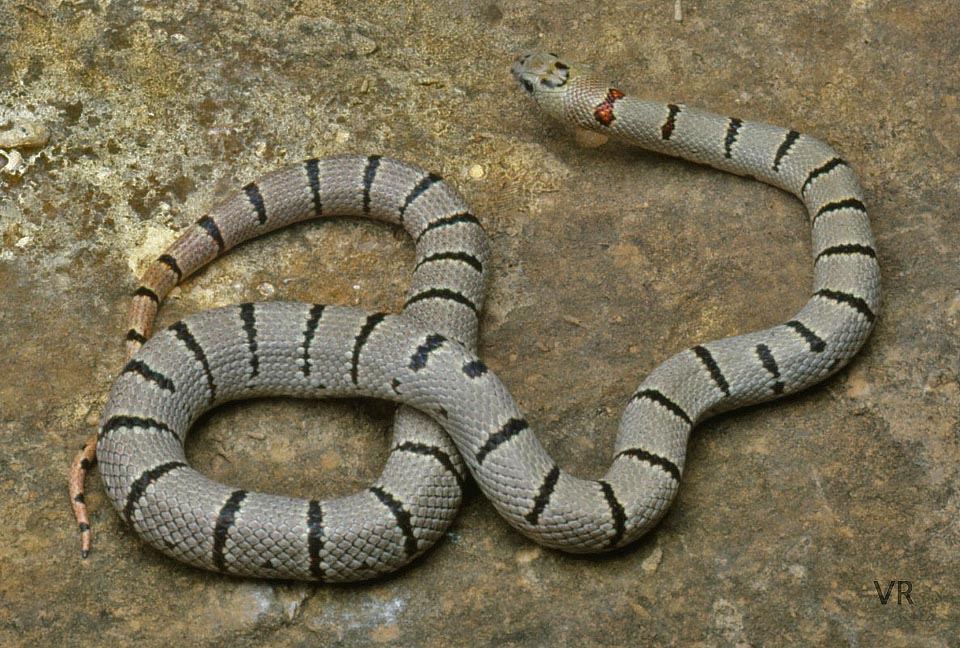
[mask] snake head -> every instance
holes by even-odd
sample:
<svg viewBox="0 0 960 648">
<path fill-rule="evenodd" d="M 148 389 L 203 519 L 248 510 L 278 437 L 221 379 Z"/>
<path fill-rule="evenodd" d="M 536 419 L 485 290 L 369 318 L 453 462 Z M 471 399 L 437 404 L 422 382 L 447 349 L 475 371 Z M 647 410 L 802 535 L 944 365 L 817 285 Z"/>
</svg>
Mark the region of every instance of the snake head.
<svg viewBox="0 0 960 648">
<path fill-rule="evenodd" d="M 582 83 L 586 77 L 581 74 L 578 68 L 563 61 L 555 54 L 539 52 L 531 52 L 522 56 L 512 67 L 512 73 L 524 89 L 531 95 L 543 112 L 562 123 L 578 122 L 575 114 L 570 114 L 571 103 L 572 88 Z"/>
<path fill-rule="evenodd" d="M 565 63 L 555 54 L 536 52 L 531 52 L 523 55 L 512 67 L 512 73 L 525 90 L 536 98 L 540 92 L 546 92 L 563 87 L 569 80 L 571 72 L 571 66 Z"/>
<path fill-rule="evenodd" d="M 588 70 L 567 63 L 553 53 L 531 52 L 523 55 L 512 67 L 512 73 L 521 85 L 533 98 L 544 113 L 566 126 L 571 127 L 581 145 L 592 147 L 602 144 L 607 138 L 605 131 L 613 121 L 612 102 L 622 98 L 624 94 L 591 75 Z M 602 137 L 596 137 L 595 132 L 600 132 Z"/>
</svg>

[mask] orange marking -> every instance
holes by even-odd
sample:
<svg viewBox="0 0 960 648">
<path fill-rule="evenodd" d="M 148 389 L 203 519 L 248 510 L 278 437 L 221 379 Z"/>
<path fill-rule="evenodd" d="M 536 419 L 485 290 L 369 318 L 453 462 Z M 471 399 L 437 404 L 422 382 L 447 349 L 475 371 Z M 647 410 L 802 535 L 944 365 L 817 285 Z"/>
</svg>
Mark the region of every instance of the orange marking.
<svg viewBox="0 0 960 648">
<path fill-rule="evenodd" d="M 71 466 L 69 481 L 69 490 L 73 511 L 81 533 L 81 554 L 84 559 L 88 556 L 91 543 L 91 534 L 88 514 L 84 498 L 84 479 L 87 472 L 96 462 L 96 456 L 97 434 L 95 433 L 87 441 L 75 457 Z"/>
<path fill-rule="evenodd" d="M 616 118 L 613 112 L 613 104 L 618 100 L 626 96 L 621 91 L 611 88 L 608 91 L 604 101 L 597 105 L 594 110 L 594 117 L 599 123 L 605 126 L 609 126 Z"/>
</svg>

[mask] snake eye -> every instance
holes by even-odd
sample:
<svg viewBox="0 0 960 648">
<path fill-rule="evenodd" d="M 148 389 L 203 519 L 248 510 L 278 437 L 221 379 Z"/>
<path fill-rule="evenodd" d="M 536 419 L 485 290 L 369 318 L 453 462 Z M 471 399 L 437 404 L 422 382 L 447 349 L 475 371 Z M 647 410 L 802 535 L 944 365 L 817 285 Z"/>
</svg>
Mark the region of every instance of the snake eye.
<svg viewBox="0 0 960 648">
<path fill-rule="evenodd" d="M 528 79 L 524 78 L 520 78 L 520 82 L 526 90 L 527 92 L 532 94 L 534 91 L 534 86 L 532 82 Z"/>
</svg>

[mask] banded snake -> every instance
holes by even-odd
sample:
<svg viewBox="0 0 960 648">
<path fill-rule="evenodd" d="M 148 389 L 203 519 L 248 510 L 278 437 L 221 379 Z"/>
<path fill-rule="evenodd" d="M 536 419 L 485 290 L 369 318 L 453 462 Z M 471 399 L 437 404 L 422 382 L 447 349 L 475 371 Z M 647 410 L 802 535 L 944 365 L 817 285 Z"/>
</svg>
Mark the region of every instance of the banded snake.
<svg viewBox="0 0 960 648">
<path fill-rule="evenodd" d="M 395 570 L 424 552 L 442 535 L 456 514 L 467 469 L 500 514 L 514 527 L 541 544 L 571 552 L 598 552 L 625 546 L 646 533 L 665 514 L 679 487 L 691 427 L 713 414 L 789 394 L 815 384 L 840 369 L 862 346 L 873 326 L 880 301 L 879 267 L 861 190 L 852 169 L 824 142 L 785 128 L 723 116 L 679 104 L 663 104 L 636 99 L 549 54 L 532 53 L 516 62 L 512 73 L 545 113 L 565 124 L 774 185 L 800 198 L 809 211 L 813 238 L 814 284 L 812 297 L 791 320 L 768 329 L 696 345 L 667 359 L 636 389 L 623 411 L 612 465 L 601 479 L 580 479 L 563 472 L 546 453 L 504 385 L 474 354 L 490 253 L 483 228 L 456 191 L 434 173 L 377 155 L 310 160 L 271 173 L 227 198 L 182 235 L 146 272 L 135 294 L 127 345 L 127 364 L 113 386 L 98 434 L 75 459 L 70 486 L 87 553 L 90 535 L 81 485 L 96 452 L 109 499 L 138 535 L 161 552 L 202 568 L 249 576 L 337 581 L 367 579 Z M 187 464 L 182 445 L 192 424 L 204 411 L 229 400 L 270 395 L 309 397 L 371 396 L 399 402 L 391 452 L 379 480 L 359 493 L 330 501 L 289 498 L 232 488 L 200 475 Z M 329 215 L 369 217 L 401 225 L 415 239 L 417 261 L 403 315 L 369 313 L 346 307 L 280 302 L 241 304 L 194 314 L 147 339 L 160 303 L 178 282 L 242 241 L 295 222 Z"/>
</svg>

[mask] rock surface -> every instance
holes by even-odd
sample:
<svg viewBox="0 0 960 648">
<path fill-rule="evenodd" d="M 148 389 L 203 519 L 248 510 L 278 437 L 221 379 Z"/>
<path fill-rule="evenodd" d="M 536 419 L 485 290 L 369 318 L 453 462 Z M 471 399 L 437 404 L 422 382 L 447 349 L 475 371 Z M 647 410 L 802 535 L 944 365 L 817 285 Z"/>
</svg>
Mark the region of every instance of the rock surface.
<svg viewBox="0 0 960 648">
<path fill-rule="evenodd" d="M 960 634 L 960 213 L 960 10 L 942 1 L 684 2 L 681 23 L 667 0 L 589 5 L 571 2 L 387 3 L 27 0 L 0 4 L 0 131 L 27 128 L 28 140 L 14 141 L 18 169 L 0 171 L 0 493 L 0 644 L 7 646 L 374 646 L 762 646 L 952 646 Z M 654 533 L 627 551 L 601 558 L 575 558 L 537 547 L 507 527 L 473 487 L 447 540 L 409 569 L 382 581 L 345 587 L 243 581 L 186 568 L 145 547 L 120 523 L 94 473 L 87 492 L 95 532 L 93 554 L 81 562 L 65 490 L 68 462 L 95 424 L 121 360 L 126 313 L 137 273 L 220 195 L 280 165 L 316 155 L 377 152 L 435 168 L 463 191 L 492 236 L 495 256 L 480 353 L 511 389 L 557 462 L 581 475 L 599 475 L 607 465 L 621 405 L 648 371 L 680 348 L 786 320 L 806 300 L 811 273 L 805 216 L 796 199 L 755 182 L 615 145 L 586 150 L 539 117 L 507 73 L 516 53 L 541 46 L 587 62 L 628 91 L 797 128 L 831 142 L 861 175 L 872 215 L 885 284 L 885 303 L 874 335 L 848 369 L 805 394 L 706 422 L 694 434 L 679 499 Z M 378 403 L 272 401 L 221 407 L 198 426 L 188 452 L 201 471 L 239 486 L 314 496 L 345 494 L 371 481 L 385 455 L 391 407 Z M 399 309 L 414 252 L 402 235 L 375 223 L 342 220 L 301 225 L 244 245 L 177 290 L 161 311 L 162 325 L 205 307 L 260 299 L 292 299 Z M 880 602 L 874 583 L 893 580 L 911 582 L 911 600 Z"/>
</svg>

